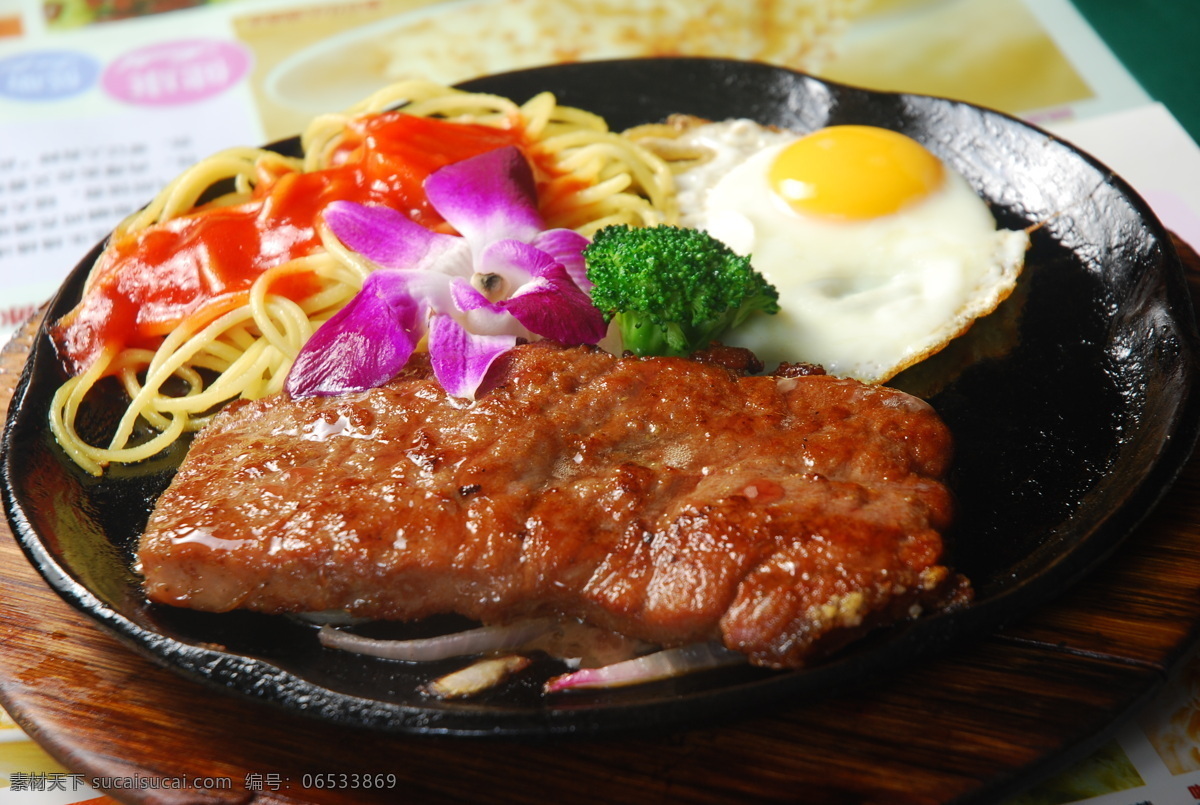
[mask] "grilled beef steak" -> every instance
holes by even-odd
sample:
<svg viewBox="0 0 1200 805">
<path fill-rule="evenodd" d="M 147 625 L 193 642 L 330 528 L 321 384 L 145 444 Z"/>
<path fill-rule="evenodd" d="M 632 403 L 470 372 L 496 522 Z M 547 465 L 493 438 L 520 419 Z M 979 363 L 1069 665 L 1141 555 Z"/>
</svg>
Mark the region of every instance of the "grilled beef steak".
<svg viewBox="0 0 1200 805">
<path fill-rule="evenodd" d="M 953 503 L 942 479 L 951 455 L 950 433 L 929 405 L 900 392 L 827 376 L 743 376 L 717 361 L 617 358 L 593 348 L 566 348 L 544 342 L 516 347 L 500 360 L 495 386 L 474 403 L 447 397 L 418 355 L 399 378 L 370 392 L 295 401 L 282 397 L 230 404 L 197 438 L 169 489 L 161 497 L 139 546 L 139 563 L 151 601 L 212 611 L 245 608 L 272 613 L 341 609 L 372 618 L 405 619 L 452 611 L 490 623 L 554 612 L 667 646 L 717 638 L 762 666 L 795 667 L 875 626 L 966 599 L 967 583 L 939 564 Z"/>
</svg>

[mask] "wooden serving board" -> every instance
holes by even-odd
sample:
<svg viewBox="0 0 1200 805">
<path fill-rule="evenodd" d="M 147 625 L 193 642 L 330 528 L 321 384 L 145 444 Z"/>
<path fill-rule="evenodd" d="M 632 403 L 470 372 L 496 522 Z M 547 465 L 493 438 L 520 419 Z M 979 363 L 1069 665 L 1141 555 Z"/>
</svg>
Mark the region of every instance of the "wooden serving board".
<svg viewBox="0 0 1200 805">
<path fill-rule="evenodd" d="M 392 736 L 327 725 L 207 688 L 142 658 L 63 602 L 30 566 L 6 526 L 0 523 L 0 701 L 26 731 L 65 766 L 90 778 L 111 777 L 138 789 L 107 791 L 118 800 L 137 803 L 420 803 L 489 801 L 493 803 L 770 802 L 915 804 L 996 800 L 1094 748 L 1164 681 L 1173 663 L 1191 646 L 1200 618 L 1200 459 L 1194 457 L 1152 517 L 1099 569 L 1034 617 L 954 647 L 939 658 L 901 669 L 877 684 L 801 705 L 781 702 L 778 712 L 671 734 L 527 741 Z M 33 321 L 0 354 L 0 409 L 6 409 L 31 342 Z M 227 778 L 229 788 L 169 790 L 180 778 Z M 1196 300 L 1200 298 L 1200 257 L 1180 243 Z"/>
</svg>

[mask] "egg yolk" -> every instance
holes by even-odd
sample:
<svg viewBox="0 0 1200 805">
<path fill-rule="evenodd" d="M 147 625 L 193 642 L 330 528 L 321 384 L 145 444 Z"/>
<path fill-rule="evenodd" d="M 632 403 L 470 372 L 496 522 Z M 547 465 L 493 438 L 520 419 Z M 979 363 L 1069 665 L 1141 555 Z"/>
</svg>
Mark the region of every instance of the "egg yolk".
<svg viewBox="0 0 1200 805">
<path fill-rule="evenodd" d="M 820 129 L 788 145 L 772 162 L 768 176 L 771 188 L 796 211 L 835 219 L 862 220 L 891 214 L 935 191 L 943 183 L 944 169 L 940 160 L 913 139 L 891 130 L 859 125 L 841 125 Z"/>
</svg>

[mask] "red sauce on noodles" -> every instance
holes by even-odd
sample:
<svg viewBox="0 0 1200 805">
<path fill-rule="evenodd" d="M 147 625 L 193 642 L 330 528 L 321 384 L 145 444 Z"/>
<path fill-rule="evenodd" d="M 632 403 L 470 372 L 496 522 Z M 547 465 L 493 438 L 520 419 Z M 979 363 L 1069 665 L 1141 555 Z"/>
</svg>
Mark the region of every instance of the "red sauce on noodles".
<svg viewBox="0 0 1200 805">
<path fill-rule="evenodd" d="M 61 357 L 73 374 L 85 370 L 105 348 L 156 348 L 161 339 L 191 316 L 199 317 L 201 326 L 244 303 L 255 279 L 265 271 L 319 250 L 320 243 L 314 226 L 323 207 L 338 199 L 385 205 L 408 212 L 417 223 L 446 231 L 448 226 L 429 205 L 422 190 L 423 180 L 437 168 L 506 145 L 523 145 L 522 131 L 450 122 L 390 112 L 353 120 L 330 168 L 309 172 L 261 173 L 250 200 L 232 207 L 207 207 L 129 235 L 110 244 L 94 268 L 90 286 L 79 305 L 55 324 L 52 332 Z M 293 271 L 273 280 L 270 291 L 298 301 L 318 289 L 316 277 Z"/>
</svg>

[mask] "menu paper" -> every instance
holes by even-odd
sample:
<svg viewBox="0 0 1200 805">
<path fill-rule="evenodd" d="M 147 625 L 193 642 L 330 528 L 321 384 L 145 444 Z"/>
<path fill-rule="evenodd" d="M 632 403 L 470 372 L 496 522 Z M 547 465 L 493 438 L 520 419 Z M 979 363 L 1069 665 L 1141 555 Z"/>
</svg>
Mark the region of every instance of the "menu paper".
<svg viewBox="0 0 1200 805">
<path fill-rule="evenodd" d="M 1200 246 L 1200 150 L 1164 107 L 1148 97 L 1067 0 L 709 0 L 681 3 L 664 0 L 229 0 L 0 0 L 0 341 L 6 338 L 51 297 L 69 271 L 122 220 L 196 160 L 228 147 L 254 145 L 297 134 L 312 116 L 341 109 L 395 80 L 421 76 L 447 84 L 490 73 L 554 62 L 674 54 L 759 59 L 863 87 L 955 97 L 1023 117 L 1080 146 L 1128 179 L 1175 233 Z M 1089 758 L 1007 804 L 1171 805 L 1200 802 L 1199 657 L 1184 663 L 1160 697 Z M 51 760 L 12 723 L 0 719 L 0 804 L 74 804 L 100 796 L 84 779 Z"/>
<path fill-rule="evenodd" d="M 66 274 L 123 218 L 137 209 L 169 181 L 199 159 L 231 144 L 224 133 L 207 125 L 207 120 L 246 118 L 245 109 L 226 96 L 188 105 L 166 117 L 139 111 L 90 120 L 88 139 L 80 140 L 77 129 L 52 120 L 0 124 L 0 137 L 6 144 L 0 159 L 0 295 L 0 326 L 10 331 L 30 316 L 42 302 L 50 298 Z M 243 126 L 253 126 L 253 121 L 243 119 Z"/>
</svg>

